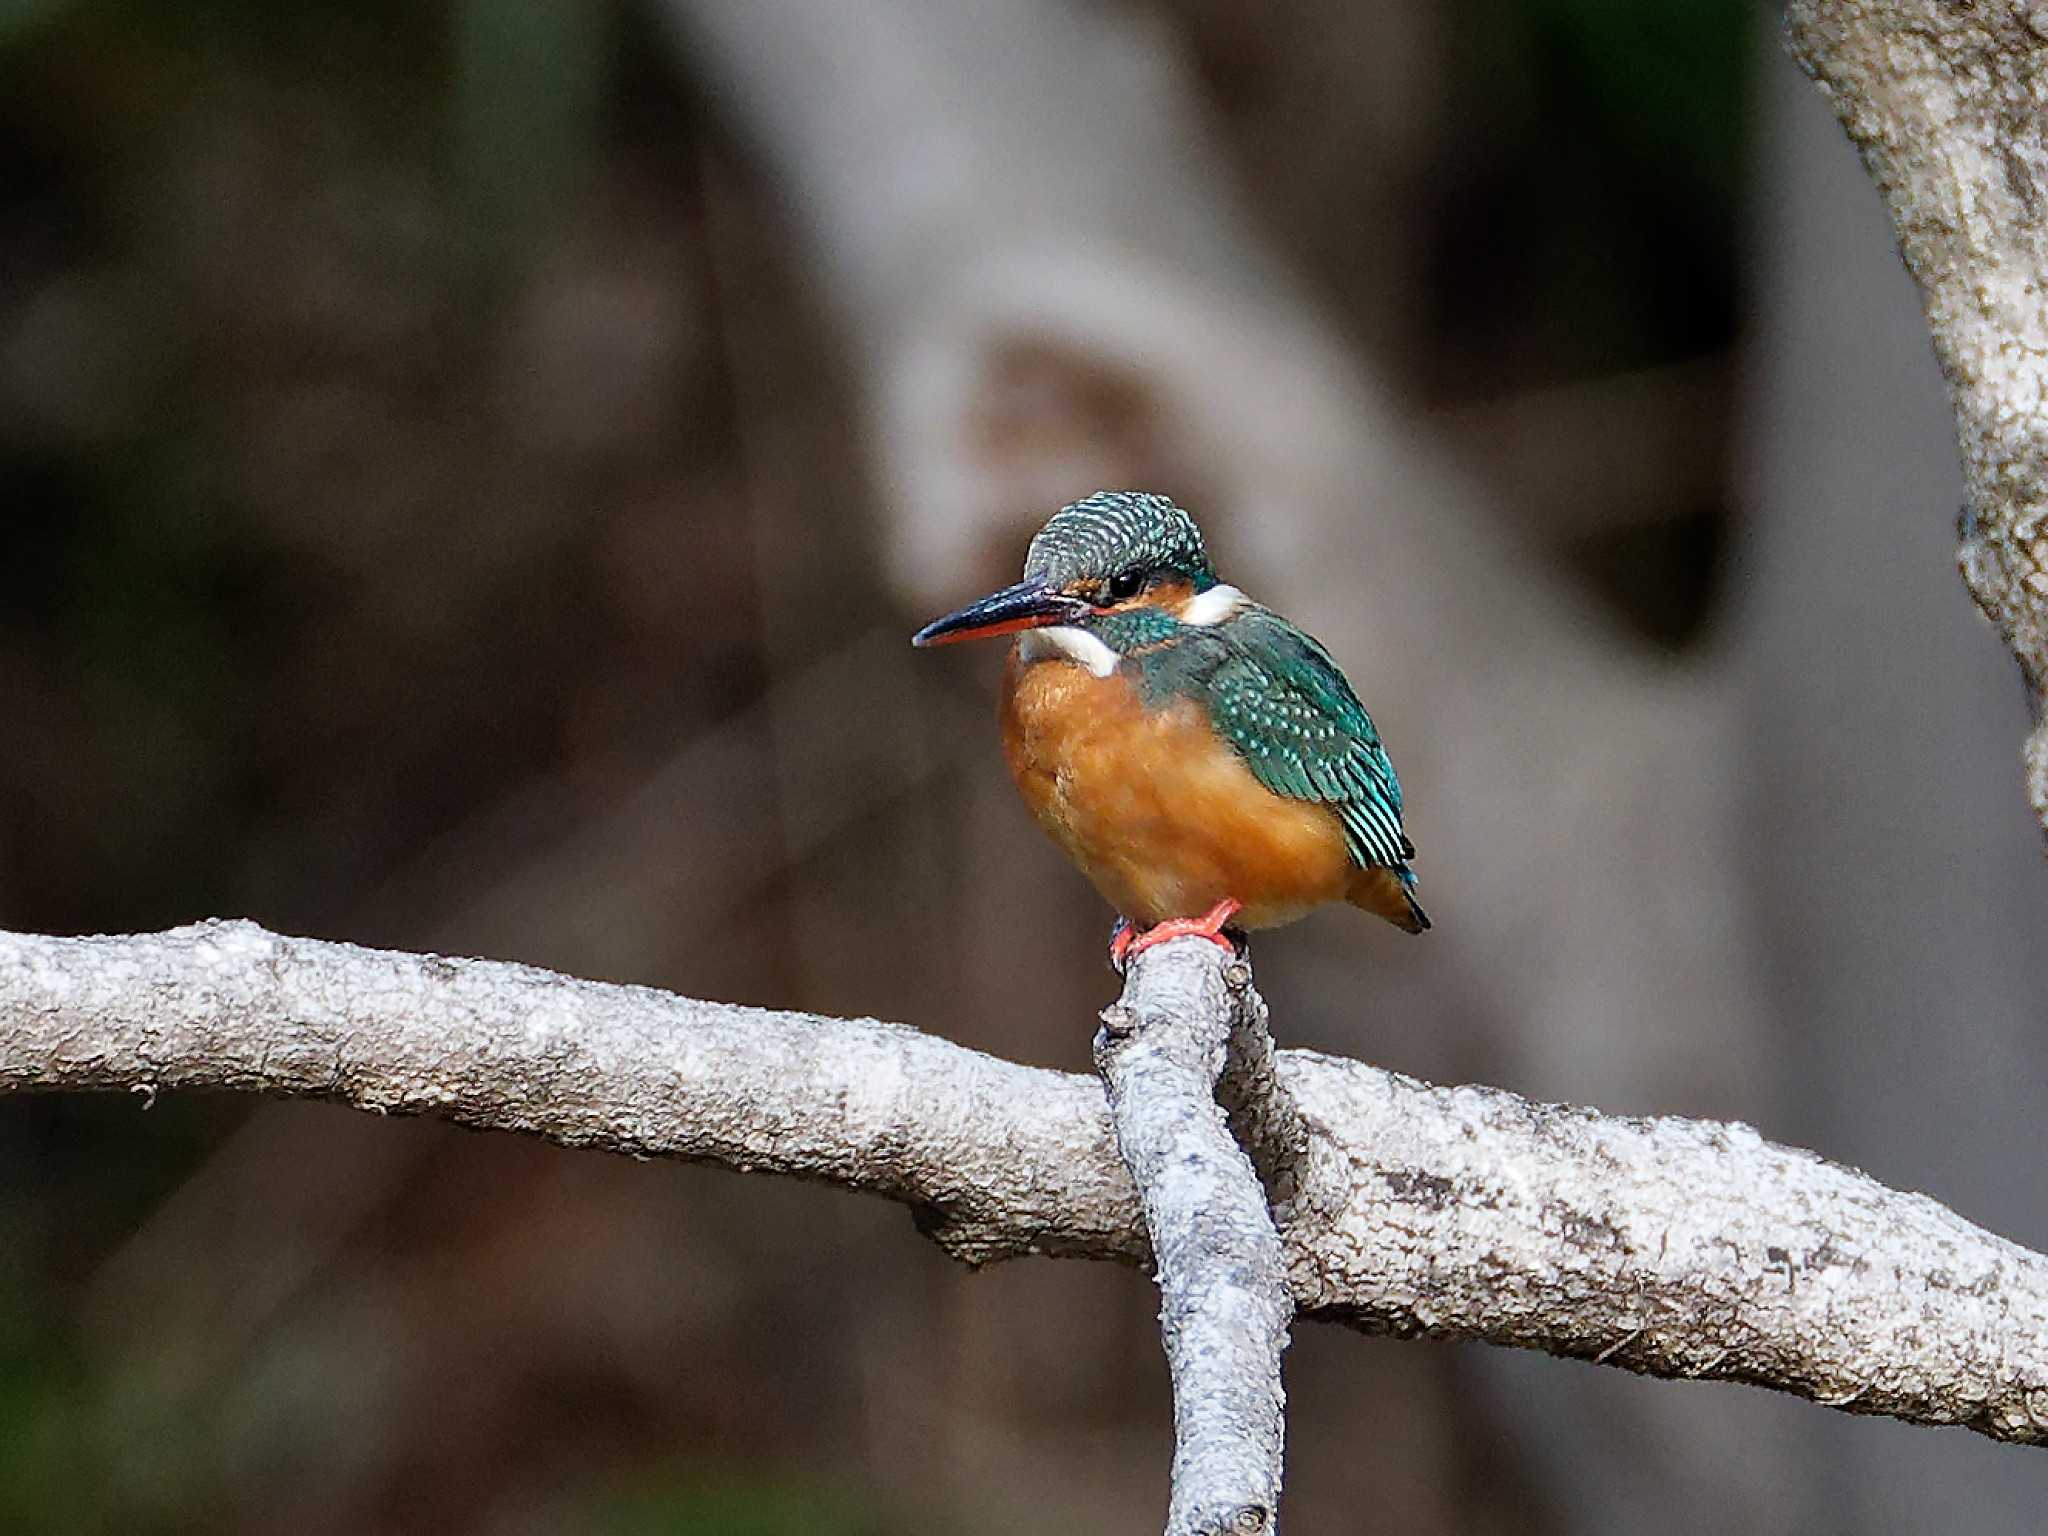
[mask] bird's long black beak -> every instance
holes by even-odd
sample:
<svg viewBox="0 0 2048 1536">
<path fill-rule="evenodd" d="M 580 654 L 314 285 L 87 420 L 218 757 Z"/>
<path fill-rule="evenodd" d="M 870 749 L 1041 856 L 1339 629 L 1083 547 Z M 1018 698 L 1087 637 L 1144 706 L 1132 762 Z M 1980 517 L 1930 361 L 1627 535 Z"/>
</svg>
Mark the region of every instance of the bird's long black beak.
<svg viewBox="0 0 2048 1536">
<path fill-rule="evenodd" d="M 1055 591 L 1039 583 L 1027 581 L 1003 589 L 929 623 L 912 637 L 911 644 L 920 648 L 948 644 L 967 639 L 1004 634 L 1032 628 L 1071 623 L 1094 611 L 1087 601 Z"/>
</svg>

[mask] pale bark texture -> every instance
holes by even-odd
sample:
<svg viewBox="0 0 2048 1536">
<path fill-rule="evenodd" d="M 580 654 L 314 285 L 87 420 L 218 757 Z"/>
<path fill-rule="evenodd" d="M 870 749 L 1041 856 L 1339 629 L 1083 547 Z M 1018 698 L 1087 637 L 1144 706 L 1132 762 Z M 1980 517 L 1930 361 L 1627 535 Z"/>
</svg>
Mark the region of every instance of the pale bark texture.
<svg viewBox="0 0 2048 1536">
<path fill-rule="evenodd" d="M 1793 0 L 1785 15 L 1792 52 L 1826 94 L 1884 199 L 1906 266 L 1915 279 L 1954 410 L 1967 496 L 1959 522 L 1961 568 L 1969 589 L 2010 646 L 2024 676 L 2035 722 L 2025 750 L 2029 797 L 2048 832 L 2048 536 L 2048 226 L 2048 12 L 2028 0 L 1959 6 L 1946 0 Z"/>
<path fill-rule="evenodd" d="M 480 1129 L 522 1130 L 560 1143 L 805 1177 L 902 1201 L 946 1250 L 973 1263 L 1039 1252 L 1134 1261 L 1146 1256 L 1142 1217 L 1098 1085 L 1085 1077 L 1015 1066 L 902 1026 L 707 1003 L 495 961 L 445 959 L 273 935 L 248 922 L 210 922 L 157 935 L 87 938 L 0 935 L 0 1091 L 233 1089 L 332 1100 L 379 1113 L 429 1113 Z M 1474 1339 L 1601 1361 L 1653 1376 L 1749 1381 L 1834 1406 L 2036 1444 L 2048 1438 L 2048 1259 L 1982 1230 L 1935 1202 L 1725 1122 L 1611 1117 L 1478 1087 L 1439 1087 L 1317 1052 L 1277 1052 L 1272 1109 L 1240 1118 L 1279 1128 L 1262 1143 L 1293 1303 L 1301 1315 L 1383 1333 Z M 1144 1014 L 1152 978 L 1186 996 L 1182 964 L 1225 965 L 1208 945 L 1180 944 L 1171 964 L 1137 967 L 1124 1006 Z M 1220 974 L 1199 996 L 1229 996 Z"/>
<path fill-rule="evenodd" d="M 1161 1326 L 1174 1385 L 1175 1447 L 1167 1536 L 1253 1536 L 1276 1528 L 1285 1422 L 1280 1362 L 1293 1312 L 1283 1252 L 1258 1174 L 1229 1126 L 1217 1093 L 1233 1043 L 1264 1030 L 1264 1018 L 1254 1009 L 1247 966 L 1220 967 L 1200 940 L 1165 945 L 1136 956 L 1127 980 L 1127 1001 L 1108 1009 L 1094 1047 L 1119 1151 L 1139 1190 L 1162 1303 Z M 1269 1075 L 1260 1086 L 1280 1092 Z"/>
</svg>

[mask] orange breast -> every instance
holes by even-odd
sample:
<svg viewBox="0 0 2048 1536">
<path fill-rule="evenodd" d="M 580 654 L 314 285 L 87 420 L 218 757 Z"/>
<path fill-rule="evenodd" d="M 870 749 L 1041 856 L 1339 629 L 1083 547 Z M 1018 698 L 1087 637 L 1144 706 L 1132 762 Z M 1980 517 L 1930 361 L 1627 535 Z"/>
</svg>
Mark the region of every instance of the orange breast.
<svg viewBox="0 0 2048 1536">
<path fill-rule="evenodd" d="M 1284 799 L 1265 788 L 1194 703 L 1183 700 L 1149 711 L 1121 671 L 1105 679 L 1068 660 L 1020 661 L 1013 648 L 1002 689 L 1002 736 L 1011 771 L 1034 814 L 1117 910 L 1143 927 L 1174 916 L 1199 916 L 1225 897 L 1244 905 L 1236 922 L 1251 929 L 1289 922 L 1322 903 L 1346 899 L 1350 869 L 1340 822 L 1326 805 Z"/>
</svg>

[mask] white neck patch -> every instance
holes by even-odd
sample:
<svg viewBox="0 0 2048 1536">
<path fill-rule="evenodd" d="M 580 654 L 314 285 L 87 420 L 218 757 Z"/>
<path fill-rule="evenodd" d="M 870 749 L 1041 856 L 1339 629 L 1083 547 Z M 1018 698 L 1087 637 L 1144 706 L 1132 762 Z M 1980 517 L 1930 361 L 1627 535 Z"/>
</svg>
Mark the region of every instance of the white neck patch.
<svg viewBox="0 0 2048 1536">
<path fill-rule="evenodd" d="M 1178 621 L 1185 625 L 1206 627 L 1221 623 L 1232 617 L 1246 605 L 1247 599 L 1240 589 L 1226 583 L 1218 583 L 1187 601 L 1178 612 Z"/>
<path fill-rule="evenodd" d="M 1115 671 L 1121 658 L 1100 638 L 1083 629 L 1067 626 L 1052 626 L 1028 630 L 1020 637 L 1019 654 L 1025 662 L 1059 659 L 1073 661 L 1085 667 L 1099 678 L 1109 678 Z"/>
</svg>

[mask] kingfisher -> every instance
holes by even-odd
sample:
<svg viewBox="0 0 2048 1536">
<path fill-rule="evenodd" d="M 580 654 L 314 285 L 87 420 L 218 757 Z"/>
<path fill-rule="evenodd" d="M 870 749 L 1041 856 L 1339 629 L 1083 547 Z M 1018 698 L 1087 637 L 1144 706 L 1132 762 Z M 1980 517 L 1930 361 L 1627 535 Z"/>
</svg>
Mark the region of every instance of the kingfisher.
<svg viewBox="0 0 2048 1536">
<path fill-rule="evenodd" d="M 1345 901 L 1416 935 L 1432 925 L 1415 897 L 1414 847 L 1402 829 L 1402 789 L 1374 723 L 1327 649 L 1307 633 L 1216 576 L 1195 519 L 1163 494 L 1104 490 L 1060 509 L 1030 541 L 1021 581 L 935 620 L 911 637 L 918 648 L 1015 633 L 1000 691 L 1000 724 L 1008 767 L 1035 818 L 1118 912 L 1109 954 L 1119 972 L 1136 953 L 1169 938 L 1198 935 L 1236 953 L 1247 931 L 1289 923 L 1326 902 Z"/>
</svg>

